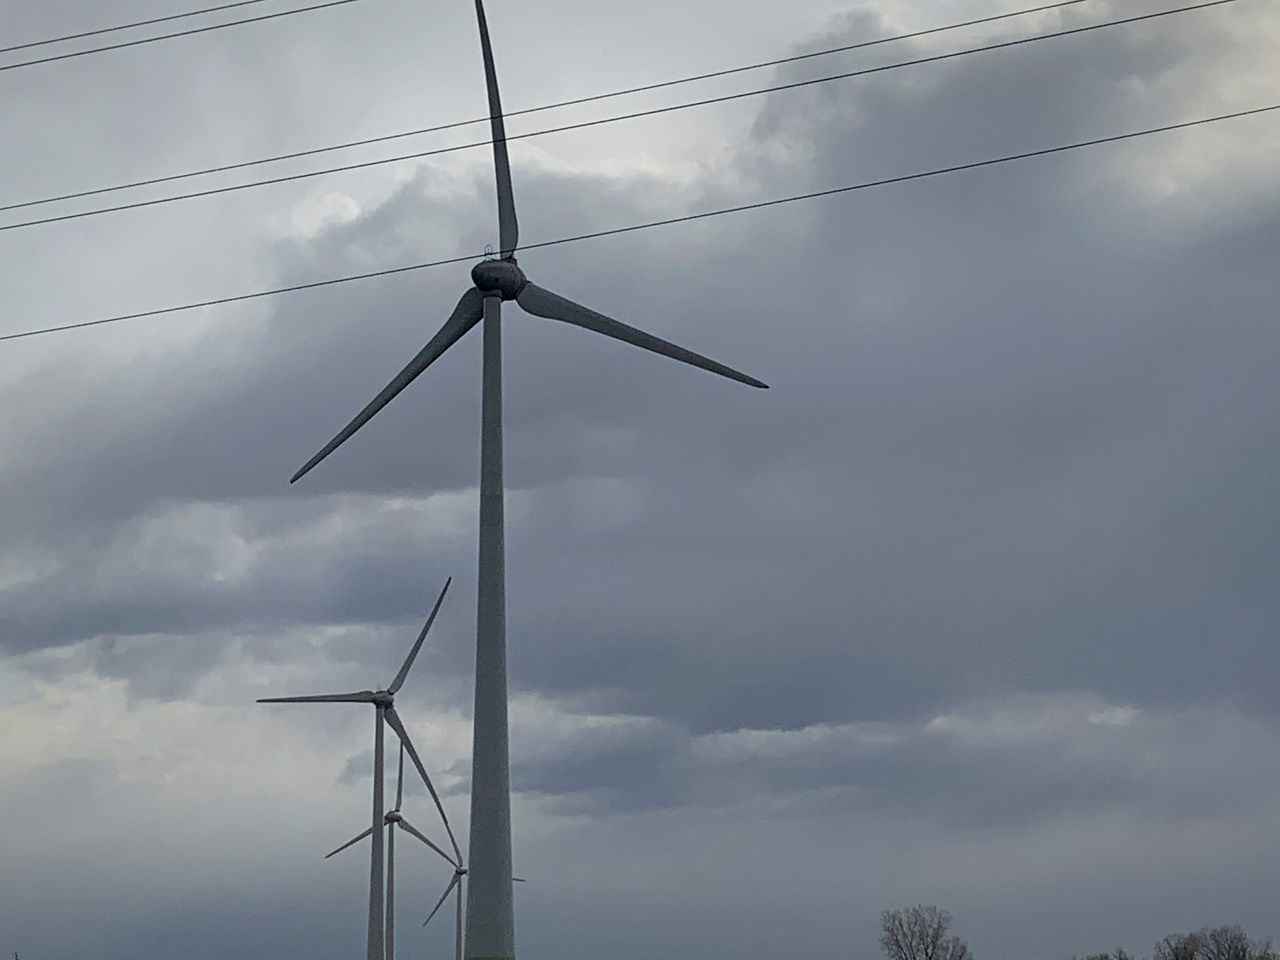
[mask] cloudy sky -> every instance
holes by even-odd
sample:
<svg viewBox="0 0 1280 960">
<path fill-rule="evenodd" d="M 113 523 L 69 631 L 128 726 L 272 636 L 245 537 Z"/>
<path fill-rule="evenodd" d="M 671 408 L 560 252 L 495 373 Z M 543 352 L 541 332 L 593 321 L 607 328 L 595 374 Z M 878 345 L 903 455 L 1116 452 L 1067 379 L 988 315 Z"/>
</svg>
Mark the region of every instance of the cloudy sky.
<svg viewBox="0 0 1280 960">
<path fill-rule="evenodd" d="M 537 282 L 761 377 L 773 389 L 757 392 L 589 334 L 510 311 L 506 331 L 509 634 L 519 955 L 549 958 L 875 956 L 878 912 L 918 901 L 947 907 L 979 960 L 1056 960 L 1118 946 L 1144 953 L 1165 933 L 1225 923 L 1280 936 L 1280 452 L 1280 326 L 1280 115 L 1272 113 L 1066 154 L 526 253 L 520 261 Z M 363 710 L 256 706 L 255 697 L 385 685 L 447 576 L 455 582 L 400 708 L 466 836 L 478 468 L 479 340 L 471 335 L 336 455 L 293 488 L 286 479 L 433 334 L 468 282 L 466 264 L 0 344 L 0 955 L 69 960 L 361 956 L 366 860 L 319 857 L 365 824 L 372 756 Z M 1280 103 L 1280 12 L 1270 0 L 1238 0 L 1210 10 L 511 145 L 517 203 L 528 244 L 884 178 Z M 482 72 L 470 3 L 364 0 L 330 10 L 0 73 L 4 205 L 484 115 Z M 497 240 L 489 154 L 473 150 L 207 198 L 0 232 L 0 335 L 475 253 Z M 508 111 L 1018 9 L 1016 0 L 651 0 L 644 4 L 491 1 L 489 16 Z M 1087 0 L 1064 10 L 511 121 L 513 134 L 1171 8 L 1172 0 Z M 483 139 L 475 126 L 215 178 L 0 213 L 0 225 Z M 188 0 L 4 0 L 0 47 L 193 8 Z M 403 854 L 401 956 L 446 955 L 452 925 L 417 926 L 449 877 L 428 855 Z M 424 828 L 432 819 L 419 789 L 405 809 Z M 6 52 L 0 66 L 74 47 Z M 220 19 L 304 5 L 277 0 Z"/>
</svg>

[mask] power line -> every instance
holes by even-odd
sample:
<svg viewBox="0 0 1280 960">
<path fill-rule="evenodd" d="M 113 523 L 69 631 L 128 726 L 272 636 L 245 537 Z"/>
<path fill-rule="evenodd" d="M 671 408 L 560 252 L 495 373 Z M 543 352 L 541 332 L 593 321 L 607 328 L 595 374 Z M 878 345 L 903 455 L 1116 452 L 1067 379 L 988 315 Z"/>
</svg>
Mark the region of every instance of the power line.
<svg viewBox="0 0 1280 960">
<path fill-rule="evenodd" d="M 512 141 L 590 128 L 618 122 L 733 101 L 916 66 L 1025 45 L 1043 40 L 1060 38 L 1234 3 L 1240 0 L 1207 0 L 1202 3 L 991 44 L 833 75 L 587 121 L 510 135 L 505 139 Z M 374 167 L 489 146 L 493 140 L 487 139 L 407 154 L 213 188 L 146 200 L 0 225 L 0 232 L 20 229 L 234 192 L 242 190 Z"/>
<path fill-rule="evenodd" d="M 883 37 L 787 57 L 704 73 L 677 79 L 640 85 L 612 93 L 588 96 L 551 105 L 558 107 L 580 105 L 618 96 L 651 91 L 688 83 L 723 77 L 760 69 L 785 65 L 819 57 L 868 48 L 893 42 L 919 38 L 968 27 L 988 24 L 1035 13 L 1059 9 L 1085 2 L 1087 0 L 1060 0 L 1062 1 L 925 29 Z M 506 116 L 516 116 L 549 108 L 531 108 L 510 113 Z"/>
<path fill-rule="evenodd" d="M 1280 110 L 1280 104 L 1266 106 L 1014 154 L 802 194 L 592 232 L 523 245 L 521 252 L 613 236 L 815 199 L 824 198 L 1024 160 L 1058 154 L 1267 113 Z M 470 254 L 364 273 L 338 277 L 87 321 L 2 335 L 0 341 L 12 340 L 252 300 L 289 293 L 315 289 L 478 260 L 487 254 Z"/>
<path fill-rule="evenodd" d="M 1088 0 L 1061 0 L 1058 2 L 906 33 L 898 34 L 802 54 L 663 81 L 507 112 L 504 117 L 511 118 L 692 83 L 905 40 L 913 39 L 1075 5 Z M 295 159 L 486 123 L 490 118 L 480 117 L 266 157 L 82 191 L 0 206 L 0 212 L 165 183 L 287 160 Z"/>
<path fill-rule="evenodd" d="M 237 2 L 227 3 L 217 6 L 144 20 L 54 37 L 0 48 L 0 54 L 79 39 L 182 19 L 265 2 L 267 0 L 237 0 Z"/>
<path fill-rule="evenodd" d="M 357 2 L 360 0 L 328 0 L 326 2 L 279 12 L 174 32 L 146 38 L 106 45 L 68 53 L 44 57 L 10 64 L 0 65 L 0 72 L 80 57 L 107 51 L 123 49 L 175 38 L 194 35 L 241 25 L 265 21 Z"/>
</svg>

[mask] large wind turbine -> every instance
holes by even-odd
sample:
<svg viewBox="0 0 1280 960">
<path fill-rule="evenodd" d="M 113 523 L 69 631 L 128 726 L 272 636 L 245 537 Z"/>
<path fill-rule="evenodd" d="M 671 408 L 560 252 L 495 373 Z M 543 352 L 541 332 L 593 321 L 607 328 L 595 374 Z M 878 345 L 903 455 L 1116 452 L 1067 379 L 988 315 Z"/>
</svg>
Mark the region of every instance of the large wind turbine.
<svg viewBox="0 0 1280 960">
<path fill-rule="evenodd" d="M 386 960 L 384 932 L 384 848 L 382 827 L 385 821 L 383 790 L 384 766 L 383 722 L 392 727 L 426 785 L 435 803 L 455 854 L 454 862 L 461 863 L 462 857 L 438 795 L 394 707 L 394 697 L 403 684 L 441 605 L 451 580 L 447 580 L 421 631 L 399 671 L 386 689 L 374 691 L 367 690 L 349 693 L 259 699 L 258 703 L 308 703 L 327 702 L 372 704 L 375 708 L 375 724 L 372 821 L 370 830 L 371 854 L 367 960 Z"/>
<path fill-rule="evenodd" d="M 500 257 L 479 262 L 471 271 L 472 283 L 442 328 L 411 361 L 348 425 L 292 477 L 294 483 L 344 442 L 474 326 L 483 320 L 482 418 L 476 659 L 469 879 L 467 896 L 466 955 L 471 960 L 513 960 L 515 955 L 512 897 L 505 617 L 504 502 L 502 437 L 501 304 L 513 300 L 528 313 L 576 325 L 755 387 L 767 385 L 739 371 L 589 309 L 530 282 L 517 263 L 518 230 L 498 84 L 482 0 L 475 0 L 488 93 L 497 189 Z"/>
<path fill-rule="evenodd" d="M 385 950 L 386 960 L 395 960 L 395 839 L 397 827 L 417 839 L 441 856 L 455 869 L 455 875 L 461 867 L 452 857 L 412 825 L 402 814 L 405 746 L 401 742 L 399 753 L 396 799 L 394 809 L 385 812 L 386 842 L 385 931 Z M 353 838 L 326 855 L 324 859 L 328 859 L 359 842 L 373 833 L 373 828 L 369 827 Z"/>
</svg>

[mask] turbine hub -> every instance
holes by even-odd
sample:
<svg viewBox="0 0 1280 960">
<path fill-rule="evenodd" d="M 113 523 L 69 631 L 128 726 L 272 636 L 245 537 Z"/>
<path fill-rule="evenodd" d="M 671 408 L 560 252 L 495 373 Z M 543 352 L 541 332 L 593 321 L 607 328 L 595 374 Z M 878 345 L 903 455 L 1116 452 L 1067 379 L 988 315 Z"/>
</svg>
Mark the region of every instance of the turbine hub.
<svg viewBox="0 0 1280 960">
<path fill-rule="evenodd" d="M 385 822 L 390 823 L 396 823 L 402 821 L 403 818 L 401 814 L 397 809 L 392 811 L 388 811 L 384 816 Z"/>
<path fill-rule="evenodd" d="M 482 261 L 474 266 L 471 273 L 476 288 L 486 295 L 499 294 L 504 301 L 514 301 L 529 281 L 524 273 L 518 266 L 515 257 L 507 259 L 496 259 Z"/>
<path fill-rule="evenodd" d="M 373 692 L 372 701 L 376 706 L 388 707 L 393 705 L 394 701 L 394 695 L 383 690 Z"/>
</svg>

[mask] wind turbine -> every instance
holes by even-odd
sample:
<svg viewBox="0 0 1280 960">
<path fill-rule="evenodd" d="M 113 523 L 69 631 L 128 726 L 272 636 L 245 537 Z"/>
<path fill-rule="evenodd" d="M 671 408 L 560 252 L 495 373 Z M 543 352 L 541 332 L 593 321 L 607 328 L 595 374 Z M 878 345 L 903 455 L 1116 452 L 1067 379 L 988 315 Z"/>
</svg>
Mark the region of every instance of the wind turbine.
<svg viewBox="0 0 1280 960">
<path fill-rule="evenodd" d="M 398 827 L 431 848 L 457 870 L 461 865 L 406 820 L 402 814 L 405 746 L 401 742 L 399 754 L 396 801 L 393 809 L 385 813 L 386 841 L 385 935 L 385 950 L 386 960 L 395 960 L 394 932 L 395 888 L 395 834 Z M 370 827 L 326 855 L 324 859 L 328 859 L 359 842 L 373 833 L 374 828 Z"/>
<path fill-rule="evenodd" d="M 452 892 L 456 889 L 455 946 L 455 960 L 463 960 L 463 916 L 462 893 L 462 879 L 468 872 L 467 867 L 457 863 L 452 877 L 444 892 L 426 919 L 423 923 L 424 928 L 431 921 Z"/>
<path fill-rule="evenodd" d="M 527 313 L 576 325 L 760 389 L 767 384 L 718 362 L 596 312 L 532 283 L 517 264 L 518 229 L 498 84 L 482 0 L 475 0 L 489 103 L 497 191 L 500 257 L 479 262 L 471 271 L 472 282 L 441 329 L 401 372 L 345 427 L 290 479 L 297 481 L 344 442 L 472 328 L 483 320 L 481 458 L 476 662 L 469 874 L 466 926 L 466 956 L 475 960 L 513 960 L 515 955 L 512 895 L 506 662 L 501 317 L 502 302 L 514 300 Z"/>
<path fill-rule="evenodd" d="M 383 690 L 294 697 L 258 699 L 258 703 L 367 703 L 375 706 L 375 723 L 372 820 L 369 834 L 372 838 L 367 953 L 367 960 L 386 960 L 384 932 L 383 845 L 382 827 L 385 821 L 383 791 L 384 761 L 383 730 L 384 722 L 391 726 L 423 779 L 436 805 L 455 853 L 455 862 L 461 862 L 462 857 L 436 790 L 394 707 L 394 697 L 403 684 L 441 605 L 452 578 L 446 583 L 402 666 L 388 687 Z"/>
<path fill-rule="evenodd" d="M 463 960 L 463 950 L 462 927 L 463 923 L 462 884 L 463 879 L 468 873 L 467 867 L 462 864 L 456 864 L 452 878 L 434 907 L 422 925 L 427 926 L 447 900 L 451 892 L 456 891 L 456 913 L 455 926 L 456 960 Z M 520 877 L 512 877 L 513 882 L 526 882 Z"/>
</svg>

